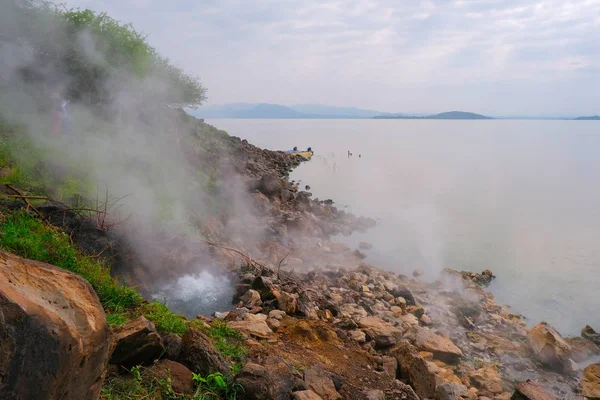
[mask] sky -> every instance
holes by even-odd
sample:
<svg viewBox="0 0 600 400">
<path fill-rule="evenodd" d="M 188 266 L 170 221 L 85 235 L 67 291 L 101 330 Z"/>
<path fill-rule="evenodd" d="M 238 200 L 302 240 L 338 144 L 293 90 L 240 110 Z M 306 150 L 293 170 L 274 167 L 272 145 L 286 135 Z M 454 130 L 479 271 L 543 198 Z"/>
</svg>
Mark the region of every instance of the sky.
<svg viewBox="0 0 600 400">
<path fill-rule="evenodd" d="M 150 44 L 184 70 L 199 77 L 208 89 L 208 104 L 244 102 L 264 102 L 282 104 L 316 103 L 338 106 L 353 106 L 389 112 L 439 112 L 453 110 L 471 111 L 494 116 L 571 116 L 600 114 L 600 0 L 425 0 L 168 0 L 67 0 L 66 5 L 101 11 L 147 34 Z"/>
</svg>

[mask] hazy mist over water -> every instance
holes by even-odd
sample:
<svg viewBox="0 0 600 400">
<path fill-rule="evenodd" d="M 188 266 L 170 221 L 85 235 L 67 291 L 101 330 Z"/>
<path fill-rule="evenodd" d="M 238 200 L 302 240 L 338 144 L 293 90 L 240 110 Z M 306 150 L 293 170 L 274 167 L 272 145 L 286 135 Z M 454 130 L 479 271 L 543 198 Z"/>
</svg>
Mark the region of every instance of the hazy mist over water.
<svg viewBox="0 0 600 400">
<path fill-rule="evenodd" d="M 310 146 L 316 151 L 312 161 L 304 164 L 293 173 L 292 178 L 309 185 L 315 197 L 333 199 L 338 207 L 357 214 L 377 218 L 379 225 L 366 233 L 341 239 L 356 247 L 361 240 L 373 243 L 367 262 L 409 275 L 416 269 L 423 269 L 430 280 L 446 267 L 479 272 L 489 268 L 498 276 L 490 288 L 499 302 L 512 306 L 513 311 L 525 314 L 530 324 L 545 320 L 565 334 L 578 335 L 581 328 L 587 324 L 600 328 L 600 245 L 600 123 L 592 121 L 513 121 L 317 120 L 209 120 L 211 124 L 266 148 L 285 150 L 297 145 L 300 150 Z M 347 158 L 348 150 L 354 154 Z"/>
</svg>

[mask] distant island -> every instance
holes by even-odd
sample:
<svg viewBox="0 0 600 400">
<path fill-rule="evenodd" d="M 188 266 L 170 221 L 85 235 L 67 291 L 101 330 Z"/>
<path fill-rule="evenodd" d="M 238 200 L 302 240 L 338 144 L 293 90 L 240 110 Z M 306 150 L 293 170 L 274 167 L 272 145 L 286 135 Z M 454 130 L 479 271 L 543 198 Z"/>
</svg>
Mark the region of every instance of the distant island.
<svg viewBox="0 0 600 400">
<path fill-rule="evenodd" d="M 600 116 L 596 115 L 594 116 L 585 116 L 574 118 L 574 120 L 600 120 Z"/>
<path fill-rule="evenodd" d="M 455 111 L 451 111 L 432 115 L 422 116 L 391 115 L 381 115 L 373 117 L 375 119 L 434 119 L 457 120 L 488 120 L 494 118 L 478 114 L 469 112 Z"/>
</svg>

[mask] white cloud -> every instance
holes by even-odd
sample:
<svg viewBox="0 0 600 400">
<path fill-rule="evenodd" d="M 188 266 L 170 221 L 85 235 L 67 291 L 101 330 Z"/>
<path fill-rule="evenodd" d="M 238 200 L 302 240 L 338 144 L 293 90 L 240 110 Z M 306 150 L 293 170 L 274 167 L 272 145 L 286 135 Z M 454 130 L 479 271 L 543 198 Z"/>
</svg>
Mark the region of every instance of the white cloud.
<svg viewBox="0 0 600 400">
<path fill-rule="evenodd" d="M 103 11 L 148 33 L 151 42 L 158 50 L 189 71 L 200 76 L 209 88 L 209 100 L 214 103 L 242 101 L 263 101 L 283 103 L 323 103 L 378 108 L 389 111 L 428 111 L 432 103 L 424 94 L 436 97 L 435 102 L 448 109 L 462 108 L 491 93 L 502 94 L 493 102 L 495 109 L 474 111 L 501 113 L 513 112 L 514 102 L 510 93 L 506 93 L 506 82 L 521 82 L 530 92 L 520 90 L 518 95 L 527 100 L 531 113 L 540 112 L 538 104 L 548 108 L 548 99 L 540 99 L 538 93 L 552 87 L 560 88 L 570 83 L 586 94 L 586 103 L 561 105 L 559 95 L 551 109 L 577 109 L 581 112 L 595 112 L 589 98 L 600 100 L 597 90 L 595 71 L 600 63 L 600 46 L 596 44 L 600 31 L 600 0 L 431 0 L 418 2 L 410 0 L 285 0 L 260 0 L 249 2 L 240 0 L 151 2 L 147 0 L 66 0 L 69 5 L 79 5 Z M 421 90 L 420 96 L 404 96 L 408 91 Z"/>
</svg>

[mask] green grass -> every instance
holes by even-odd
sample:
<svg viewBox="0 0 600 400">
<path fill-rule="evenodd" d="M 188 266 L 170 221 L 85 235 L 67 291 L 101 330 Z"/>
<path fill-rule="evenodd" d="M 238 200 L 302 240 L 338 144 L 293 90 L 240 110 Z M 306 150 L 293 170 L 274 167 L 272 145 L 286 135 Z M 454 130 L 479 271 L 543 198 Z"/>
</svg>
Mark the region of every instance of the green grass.
<svg viewBox="0 0 600 400">
<path fill-rule="evenodd" d="M 240 385 L 235 383 L 231 378 L 218 373 L 210 374 L 204 377 L 194 373 L 192 378 L 196 389 L 193 395 L 184 395 L 173 391 L 171 376 L 157 376 L 150 367 L 137 366 L 131 369 L 128 374 L 111 376 L 106 379 L 101 391 L 101 400 L 108 400 L 216 400 L 220 399 L 235 400 L 241 398 L 239 394 L 243 391 Z"/>
<path fill-rule="evenodd" d="M 143 315 L 154 322 L 159 331 L 173 333 L 181 335 L 187 330 L 185 319 L 169 310 L 165 305 L 157 302 L 146 303 L 140 294 L 133 289 L 119 284 L 110 274 L 110 269 L 92 258 L 82 254 L 72 246 L 67 235 L 57 228 L 46 225 L 23 210 L 5 214 L 0 226 L 0 248 L 25 258 L 52 264 L 78 274 L 87 280 L 92 285 L 105 309 L 109 324 L 115 326 L 122 325 L 128 319 Z"/>
</svg>

